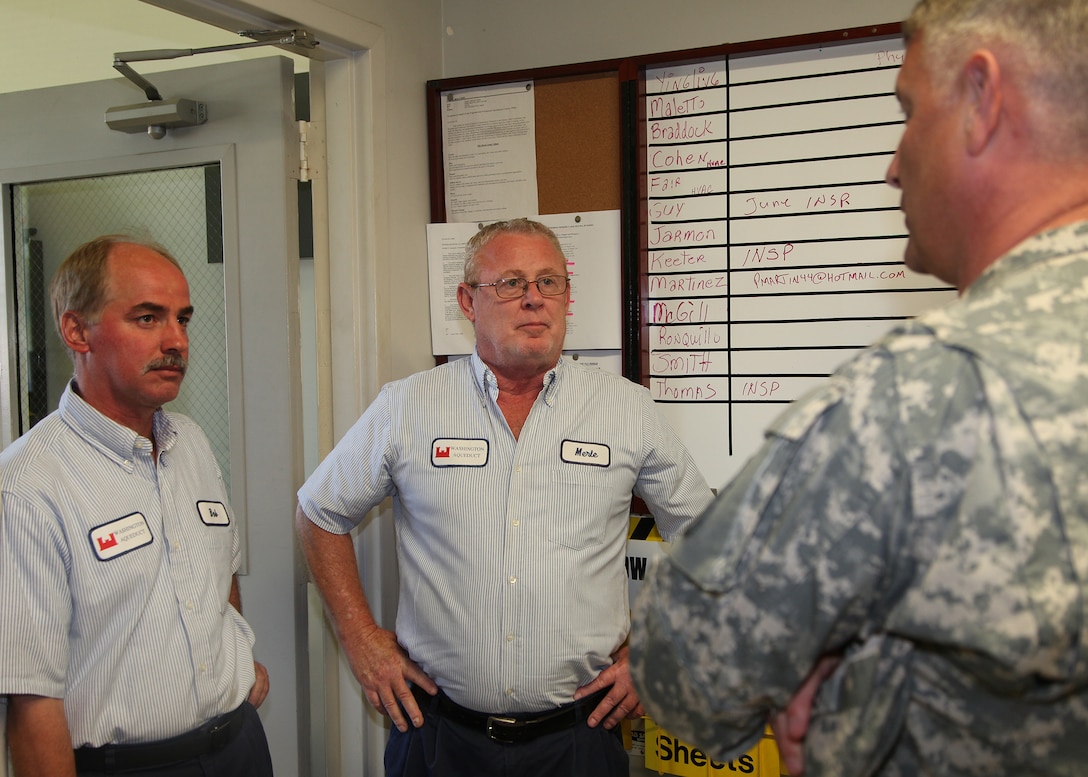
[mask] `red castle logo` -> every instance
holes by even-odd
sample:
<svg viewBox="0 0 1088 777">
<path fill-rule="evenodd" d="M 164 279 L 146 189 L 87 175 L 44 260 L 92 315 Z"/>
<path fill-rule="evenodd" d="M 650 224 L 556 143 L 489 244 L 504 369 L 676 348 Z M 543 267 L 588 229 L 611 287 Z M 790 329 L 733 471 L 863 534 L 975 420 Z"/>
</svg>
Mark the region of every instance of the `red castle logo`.
<svg viewBox="0 0 1088 777">
<path fill-rule="evenodd" d="M 99 547 L 99 551 L 105 551 L 118 545 L 118 541 L 112 532 L 107 538 L 100 537 L 96 539 Z"/>
<path fill-rule="evenodd" d="M 448 445 L 447 447 L 436 446 L 435 454 L 435 458 L 450 458 L 450 453 L 451 449 Z"/>
</svg>

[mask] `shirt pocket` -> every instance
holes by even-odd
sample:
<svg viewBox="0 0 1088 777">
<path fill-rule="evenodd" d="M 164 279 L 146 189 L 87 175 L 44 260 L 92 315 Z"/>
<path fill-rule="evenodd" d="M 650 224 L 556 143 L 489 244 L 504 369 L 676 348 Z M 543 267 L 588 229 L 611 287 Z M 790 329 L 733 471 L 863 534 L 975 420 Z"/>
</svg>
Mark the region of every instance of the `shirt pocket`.
<svg viewBox="0 0 1088 777">
<path fill-rule="evenodd" d="M 554 515 L 546 536 L 550 542 L 576 550 L 600 546 L 606 542 L 610 520 L 617 507 L 617 475 L 609 468 L 571 464 L 548 471 L 548 478 L 552 488 L 557 489 L 558 497 L 555 501 L 560 514 Z"/>
</svg>

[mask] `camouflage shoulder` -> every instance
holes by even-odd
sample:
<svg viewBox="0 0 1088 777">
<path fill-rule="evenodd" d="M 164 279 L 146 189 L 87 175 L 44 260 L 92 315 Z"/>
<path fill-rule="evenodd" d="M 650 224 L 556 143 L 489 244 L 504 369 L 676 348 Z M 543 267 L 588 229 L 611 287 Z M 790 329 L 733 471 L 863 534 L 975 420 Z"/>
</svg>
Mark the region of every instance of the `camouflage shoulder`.
<svg viewBox="0 0 1088 777">
<path fill-rule="evenodd" d="M 867 397 L 888 395 L 881 388 L 894 380 L 894 354 L 888 347 L 889 341 L 882 341 L 867 348 L 840 368 L 827 380 L 811 389 L 796 400 L 767 427 L 767 434 L 793 441 L 799 441 L 825 413 L 853 397 L 865 402 Z"/>
</svg>

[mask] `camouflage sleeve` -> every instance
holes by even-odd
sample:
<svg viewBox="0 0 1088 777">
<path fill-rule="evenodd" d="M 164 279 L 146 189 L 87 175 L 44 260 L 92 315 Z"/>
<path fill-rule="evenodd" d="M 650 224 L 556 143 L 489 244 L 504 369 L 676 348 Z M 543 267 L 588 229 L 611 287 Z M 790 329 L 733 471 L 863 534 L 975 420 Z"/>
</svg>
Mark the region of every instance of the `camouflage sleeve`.
<svg viewBox="0 0 1088 777">
<path fill-rule="evenodd" d="M 632 631 L 632 673 L 648 714 L 672 733 L 725 760 L 743 752 L 759 740 L 771 710 L 784 705 L 821 654 L 839 649 L 857 635 L 882 587 L 890 537 L 888 527 L 898 524 L 909 506 L 909 473 L 901 455 L 894 362 L 885 351 L 870 351 L 812 394 L 794 403 L 769 429 L 764 445 L 694 526 L 676 543 L 670 556 L 653 568 L 634 609 Z"/>
</svg>

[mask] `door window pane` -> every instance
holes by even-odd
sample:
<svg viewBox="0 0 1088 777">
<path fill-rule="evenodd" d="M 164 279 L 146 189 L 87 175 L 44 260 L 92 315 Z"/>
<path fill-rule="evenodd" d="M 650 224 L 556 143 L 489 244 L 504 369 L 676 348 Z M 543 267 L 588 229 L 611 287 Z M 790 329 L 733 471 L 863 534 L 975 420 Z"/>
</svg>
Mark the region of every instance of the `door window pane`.
<svg viewBox="0 0 1088 777">
<path fill-rule="evenodd" d="M 207 433 L 229 489 L 230 485 L 230 450 L 220 172 L 219 164 L 18 185 L 12 186 L 15 262 L 14 270 L 19 388 L 19 435 L 55 408 L 72 372 L 72 363 L 53 325 L 47 286 L 60 262 L 80 244 L 100 235 L 121 232 L 146 237 L 164 245 L 178 260 L 188 280 L 195 312 L 190 327 L 190 366 L 177 399 L 167 408 L 191 416 Z"/>
</svg>

